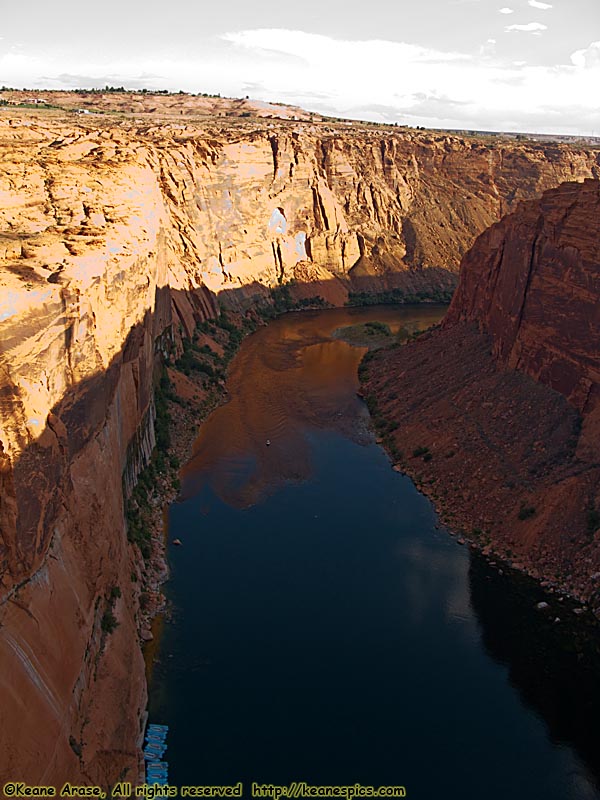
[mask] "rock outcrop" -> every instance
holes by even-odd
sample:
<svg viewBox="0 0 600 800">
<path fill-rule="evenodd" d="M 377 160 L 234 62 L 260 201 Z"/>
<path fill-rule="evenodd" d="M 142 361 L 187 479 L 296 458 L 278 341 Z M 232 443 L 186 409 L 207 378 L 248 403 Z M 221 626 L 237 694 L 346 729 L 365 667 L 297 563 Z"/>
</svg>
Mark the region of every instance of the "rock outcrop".
<svg viewBox="0 0 600 800">
<path fill-rule="evenodd" d="M 403 466 L 432 495 L 450 522 L 483 548 L 490 547 L 519 566 L 591 603 L 600 613 L 600 453 L 599 449 L 600 335 L 600 182 L 591 179 L 581 184 L 567 183 L 545 193 L 541 200 L 528 202 L 483 233 L 462 261 L 459 285 L 442 327 L 399 349 L 380 354 L 369 363 L 368 390 L 378 398 L 380 413 L 397 421 L 394 443 L 404 450 Z"/>
<path fill-rule="evenodd" d="M 2 690 L 0 783 L 14 777 L 45 785 L 72 779 L 105 785 L 123 775 L 135 781 L 139 755 L 137 747 L 145 705 L 144 669 L 136 631 L 141 571 L 139 551 L 126 538 L 123 500 L 154 442 L 152 397 L 157 364 L 200 321 L 217 313 L 217 300 L 240 307 L 288 280 L 300 298 L 316 294 L 341 304 L 351 291 L 379 291 L 395 287 L 433 292 L 454 287 L 459 259 L 478 234 L 521 200 L 567 179 L 581 180 L 599 173 L 597 154 L 568 146 L 487 142 L 457 137 L 278 121 L 240 120 L 195 124 L 32 112 L 3 108 L 0 119 L 0 685 Z M 518 358 L 547 371 L 532 349 L 520 348 Z M 572 384 L 579 403 L 591 402 L 583 380 Z"/>
<path fill-rule="evenodd" d="M 460 282 L 445 322 L 446 327 L 463 321 L 474 321 L 493 338 L 493 356 L 505 367 L 521 371 L 560 392 L 587 418 L 600 401 L 600 246 L 599 235 L 600 203 L 599 182 L 588 180 L 582 184 L 567 184 L 546 193 L 538 203 L 525 204 L 517 213 L 509 215 L 480 236 L 475 246 L 463 259 Z"/>
<path fill-rule="evenodd" d="M 349 291 L 382 291 L 397 287 L 409 292 L 453 290 L 460 259 L 478 235 L 523 199 L 534 197 L 561 182 L 600 176 L 599 153 L 566 145 L 466 139 L 455 136 L 284 121 L 240 120 L 225 123 L 179 124 L 122 120 L 118 125 L 108 116 L 42 118 L 38 113 L 29 120 L 0 120 L 0 139 L 6 152 L 3 159 L 0 252 L 15 270 L 29 268 L 54 281 L 66 265 L 88 258 L 119 256 L 125 219 L 135 220 L 141 246 L 159 217 L 163 222 L 172 264 L 179 264 L 177 279 L 183 287 L 205 285 L 228 303 L 266 293 L 266 288 L 290 281 L 318 286 L 319 293 L 339 303 Z"/>
</svg>

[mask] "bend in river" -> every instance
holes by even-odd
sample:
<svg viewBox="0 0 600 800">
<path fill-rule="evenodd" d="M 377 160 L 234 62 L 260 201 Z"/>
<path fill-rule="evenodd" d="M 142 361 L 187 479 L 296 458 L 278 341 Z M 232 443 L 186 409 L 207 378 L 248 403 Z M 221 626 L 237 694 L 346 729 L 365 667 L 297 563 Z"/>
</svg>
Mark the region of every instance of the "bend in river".
<svg viewBox="0 0 600 800">
<path fill-rule="evenodd" d="M 183 546 L 171 552 L 173 619 L 167 624 L 151 687 L 150 718 L 169 724 L 170 781 L 175 785 L 231 784 L 242 780 L 248 796 L 252 781 L 279 785 L 301 780 L 313 785 L 403 785 L 413 799 L 598 798 L 600 694 L 594 674 L 540 625 L 532 592 L 459 545 L 440 527 L 431 504 L 406 477 L 393 471 L 385 453 L 374 441 L 364 404 L 357 397 L 357 366 L 365 350 L 331 337 L 336 328 L 372 319 L 387 323 L 392 329 L 429 326 L 443 316 L 443 307 L 338 309 L 285 315 L 245 340 L 229 371 L 230 403 L 216 410 L 202 427 L 193 458 L 183 472 L 183 499 L 170 510 L 170 538 L 181 538 Z"/>
</svg>

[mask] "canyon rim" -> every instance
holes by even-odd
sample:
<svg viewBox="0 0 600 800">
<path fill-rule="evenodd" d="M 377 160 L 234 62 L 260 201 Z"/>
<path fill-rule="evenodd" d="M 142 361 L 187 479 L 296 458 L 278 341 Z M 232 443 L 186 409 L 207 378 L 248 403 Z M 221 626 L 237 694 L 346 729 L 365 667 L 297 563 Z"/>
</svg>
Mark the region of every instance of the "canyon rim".
<svg viewBox="0 0 600 800">
<path fill-rule="evenodd" d="M 138 629 L 145 560 L 127 535 L 126 502 L 157 444 L 155 391 L 164 364 L 173 364 L 199 327 L 226 308 L 241 319 L 259 304 L 270 305 L 273 291 L 285 286 L 295 303 L 317 297 L 334 306 L 375 297 L 444 300 L 458 287 L 444 327 L 392 353 L 382 352 L 370 360 L 368 385 L 386 416 L 400 420 L 405 451 L 424 447 L 434 456 L 418 470 L 462 494 L 454 510 L 462 525 L 513 560 L 594 603 L 592 576 L 600 571 L 594 522 L 598 498 L 598 150 L 581 145 L 348 124 L 275 108 L 260 114 L 249 104 L 151 99 L 153 111 L 137 98 L 68 96 L 34 93 L 56 107 L 45 112 L 8 105 L 0 110 L 0 682 L 2 686 L 0 781 L 25 773 L 31 783 L 60 785 L 67 779 L 107 786 L 122 777 L 139 778 L 147 691 Z M 400 386 L 408 369 L 415 376 L 401 403 L 390 397 L 390 379 Z M 498 443 L 492 419 L 500 417 L 511 437 Z M 484 517 L 472 510 L 484 496 L 488 507 Z M 101 114 L 77 114 L 89 101 Z M 7 99 L 19 104 L 32 97 L 16 92 Z M 416 407 L 424 411 L 416 428 L 412 415 Z M 519 521 L 522 508 L 535 511 Z M 544 323 L 550 307 L 554 325 Z"/>
</svg>

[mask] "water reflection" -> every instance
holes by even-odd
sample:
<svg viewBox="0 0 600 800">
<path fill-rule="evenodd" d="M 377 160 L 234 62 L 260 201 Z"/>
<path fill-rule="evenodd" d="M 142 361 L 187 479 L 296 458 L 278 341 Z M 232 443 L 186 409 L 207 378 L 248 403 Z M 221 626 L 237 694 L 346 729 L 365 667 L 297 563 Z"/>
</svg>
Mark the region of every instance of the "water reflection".
<svg viewBox="0 0 600 800">
<path fill-rule="evenodd" d="M 410 308 L 335 309 L 325 314 L 320 312 L 285 315 L 249 338 L 231 366 L 228 378 L 230 401 L 213 413 L 210 425 L 203 425 L 194 448 L 194 456 L 183 472 L 183 497 L 189 497 L 197 493 L 207 481 L 220 498 L 232 506 L 242 508 L 253 504 L 285 483 L 306 481 L 311 476 L 311 461 L 306 439 L 307 429 L 322 428 L 337 431 L 363 445 L 369 441 L 366 411 L 355 395 L 358 388 L 357 367 L 365 350 L 330 338 L 336 328 L 366 320 L 377 319 L 390 325 L 391 330 L 425 328 L 440 320 L 446 310 L 442 305 Z"/>
<path fill-rule="evenodd" d="M 166 627 L 161 661 L 153 677 L 150 716 L 170 724 L 169 760 L 174 783 L 196 785 L 261 782 L 283 784 L 296 779 L 322 785 L 406 785 L 412 798 L 581 800 L 600 797 L 586 763 L 597 773 L 599 702 L 591 672 L 572 653 L 566 660 L 552 630 L 541 630 L 531 599 L 516 601 L 512 582 L 501 578 L 437 527 L 433 508 L 408 479 L 390 469 L 390 461 L 367 433 L 364 405 L 356 398 L 358 349 L 329 337 L 337 327 L 371 319 L 407 326 L 419 314 L 439 317 L 441 309 L 336 310 L 282 318 L 246 341 L 231 367 L 230 404 L 216 411 L 204 425 L 184 481 L 186 500 L 170 509 L 171 533 L 184 541 L 171 552 L 173 619 Z"/>
<path fill-rule="evenodd" d="M 591 774 L 584 769 L 573 769 L 571 773 L 573 797 L 597 797 L 596 790 L 600 785 L 600 697 L 597 683 L 600 675 L 600 657 L 597 626 L 589 630 L 577 621 L 571 609 L 563 608 L 557 600 L 548 612 L 540 612 L 535 605 L 542 597 L 540 591 L 524 578 L 502 575 L 477 554 L 472 554 L 469 572 L 469 583 L 472 606 L 480 624 L 483 643 L 491 658 L 507 667 L 509 681 L 524 702 L 537 713 L 547 726 L 550 739 L 555 745 L 574 746 Z"/>
</svg>

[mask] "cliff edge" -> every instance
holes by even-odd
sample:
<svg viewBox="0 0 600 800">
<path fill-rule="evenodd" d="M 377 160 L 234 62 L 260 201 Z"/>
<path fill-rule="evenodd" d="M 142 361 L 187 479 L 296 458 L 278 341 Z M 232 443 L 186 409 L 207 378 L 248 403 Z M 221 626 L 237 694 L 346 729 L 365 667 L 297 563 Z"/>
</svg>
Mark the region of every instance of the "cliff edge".
<svg viewBox="0 0 600 800">
<path fill-rule="evenodd" d="M 376 354 L 369 362 L 366 387 L 377 414 L 398 424 L 389 441 L 404 454 L 399 463 L 435 501 L 447 521 L 483 549 L 498 553 L 518 567 L 588 602 L 600 613 L 600 453 L 599 447 L 600 335 L 600 181 L 588 180 L 581 184 L 567 183 L 545 193 L 540 200 L 525 203 L 481 235 L 462 261 L 458 288 L 443 325 L 403 347 Z"/>
<path fill-rule="evenodd" d="M 345 303 L 350 292 L 444 293 L 454 288 L 459 260 L 478 234 L 521 201 L 563 181 L 599 176 L 598 153 L 569 145 L 505 142 L 287 120 L 241 119 L 197 121 L 135 117 L 4 108 L 0 112 L 0 679 L 2 706 L 0 783 L 11 778 L 59 786 L 66 779 L 106 785 L 122 777 L 136 782 L 146 697 L 144 669 L 138 638 L 140 588 L 145 568 L 138 547 L 127 539 L 124 494 L 148 459 L 156 439 L 154 391 L 160 366 L 194 331 L 198 323 L 218 313 L 218 303 L 244 309 L 283 283 L 299 298 L 320 295 L 333 304 Z"/>
</svg>

